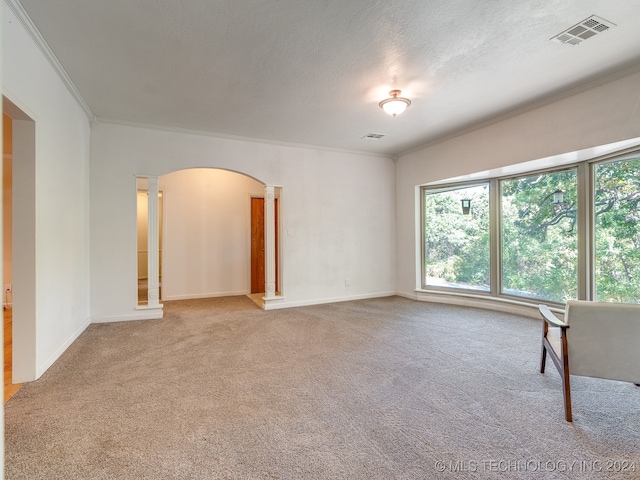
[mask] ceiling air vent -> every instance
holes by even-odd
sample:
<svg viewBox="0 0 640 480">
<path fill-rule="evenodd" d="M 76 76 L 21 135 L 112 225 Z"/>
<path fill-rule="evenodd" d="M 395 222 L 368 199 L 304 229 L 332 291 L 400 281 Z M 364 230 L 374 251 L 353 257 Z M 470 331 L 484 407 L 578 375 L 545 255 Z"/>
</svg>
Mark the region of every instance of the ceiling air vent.
<svg viewBox="0 0 640 480">
<path fill-rule="evenodd" d="M 562 43 L 573 45 L 578 45 L 583 41 L 598 34 L 606 31 L 616 25 L 593 14 L 592 16 L 573 26 L 550 39 Z"/>
<path fill-rule="evenodd" d="M 385 136 L 385 134 L 371 133 L 369 133 L 362 137 L 362 139 L 369 139 L 376 140 L 381 138 Z"/>
</svg>

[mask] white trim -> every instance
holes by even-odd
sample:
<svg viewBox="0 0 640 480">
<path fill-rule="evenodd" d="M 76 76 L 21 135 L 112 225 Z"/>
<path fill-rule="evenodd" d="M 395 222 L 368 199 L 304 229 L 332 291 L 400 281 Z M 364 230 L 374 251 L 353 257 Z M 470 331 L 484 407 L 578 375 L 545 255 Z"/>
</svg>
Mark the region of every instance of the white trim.
<svg viewBox="0 0 640 480">
<path fill-rule="evenodd" d="M 40 378 L 59 358 L 71 345 L 84 331 L 92 322 L 91 318 L 88 318 L 63 344 L 59 346 L 57 350 L 52 354 L 49 357 L 43 364 L 36 366 L 36 379 Z"/>
<path fill-rule="evenodd" d="M 147 275 L 148 279 L 147 292 L 147 307 L 158 308 L 160 300 L 159 249 L 159 230 L 158 219 L 159 177 L 147 177 L 147 184 Z"/>
<path fill-rule="evenodd" d="M 16 0 L 4 0 L 24 27 L 70 93 L 81 107 L 87 116 L 90 124 L 95 124 L 96 117 L 56 57 L 20 3 Z"/>
<path fill-rule="evenodd" d="M 260 306 L 265 310 L 270 310 L 284 308 L 288 307 L 284 307 L 278 306 L 282 304 L 285 297 L 281 295 L 270 297 L 265 296 L 261 297 L 262 303 Z"/>
<path fill-rule="evenodd" d="M 383 292 L 350 296 L 327 298 L 321 299 L 280 303 L 266 304 L 262 307 L 266 310 L 271 310 L 314 305 L 324 304 L 366 299 L 386 297 L 397 295 L 395 291 L 391 292 Z M 275 297 L 276 300 L 279 297 Z"/>
<path fill-rule="evenodd" d="M 151 306 L 147 304 L 143 304 L 145 305 L 137 305 L 135 308 L 135 310 L 147 310 L 162 309 L 163 307 L 162 303 L 156 306 Z"/>
<path fill-rule="evenodd" d="M 275 190 L 273 186 L 269 185 L 265 185 L 264 190 L 265 195 L 264 200 L 264 256 L 265 278 L 265 301 L 276 296 L 276 250 L 277 248 L 275 238 L 276 238 L 275 227 Z"/>
<path fill-rule="evenodd" d="M 397 292 L 398 296 L 418 301 L 446 304 L 478 308 L 506 313 L 515 314 L 535 318 L 539 318 L 538 304 L 545 302 L 541 300 L 538 302 L 535 301 L 529 302 L 506 298 L 475 295 L 467 293 L 423 290 L 417 289 L 413 292 Z M 549 305 L 550 309 L 557 313 L 563 313 L 564 309 Z"/>
<path fill-rule="evenodd" d="M 362 155 L 381 158 L 392 159 L 391 155 L 377 152 L 343 149 L 311 144 L 305 144 L 260 138 L 220 133 L 174 126 L 144 123 L 111 118 L 107 117 L 96 117 L 98 123 L 126 126 L 145 129 L 165 131 L 190 135 L 204 136 L 242 142 L 248 142 L 303 149 L 310 149 L 348 154 Z M 277 187 L 277 185 L 272 186 Z"/>
<path fill-rule="evenodd" d="M 159 319 L 163 318 L 163 310 L 155 308 L 146 308 L 138 307 L 137 310 L 140 310 L 140 313 L 125 315 L 103 316 L 96 316 L 91 318 L 91 323 L 106 323 L 128 321 Z"/>
<path fill-rule="evenodd" d="M 197 294 L 174 295 L 170 296 L 163 296 L 163 301 L 188 300 L 192 299 L 211 298 L 219 297 L 236 296 L 245 296 L 251 293 L 247 290 L 243 290 L 241 291 L 220 292 Z"/>
</svg>

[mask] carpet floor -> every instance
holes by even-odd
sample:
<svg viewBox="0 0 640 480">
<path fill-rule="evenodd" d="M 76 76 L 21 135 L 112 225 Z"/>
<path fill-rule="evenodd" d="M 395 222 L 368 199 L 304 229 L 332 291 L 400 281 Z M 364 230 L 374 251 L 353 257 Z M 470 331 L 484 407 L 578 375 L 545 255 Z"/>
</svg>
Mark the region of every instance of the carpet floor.
<svg viewBox="0 0 640 480">
<path fill-rule="evenodd" d="M 39 380 L 26 384 L 5 406 L 5 470 L 7 479 L 342 479 L 521 478 L 550 479 L 603 478 L 640 479 L 640 388 L 630 384 L 572 376 L 574 423 L 564 422 L 560 377 L 550 361 L 546 374 L 539 374 L 541 321 L 483 310 L 426 303 L 391 297 L 263 312 L 246 296 L 166 302 L 164 319 L 91 325 Z"/>
</svg>

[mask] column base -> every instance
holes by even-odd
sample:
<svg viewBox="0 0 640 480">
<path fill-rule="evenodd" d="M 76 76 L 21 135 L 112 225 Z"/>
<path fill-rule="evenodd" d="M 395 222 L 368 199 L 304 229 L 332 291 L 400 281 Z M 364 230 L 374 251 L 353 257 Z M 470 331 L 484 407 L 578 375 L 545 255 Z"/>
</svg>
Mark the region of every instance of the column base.
<svg viewBox="0 0 640 480">
<path fill-rule="evenodd" d="M 269 310 L 275 308 L 277 308 L 276 305 L 284 300 L 285 296 L 275 296 L 271 297 L 262 297 L 262 308 L 265 310 Z"/>
</svg>

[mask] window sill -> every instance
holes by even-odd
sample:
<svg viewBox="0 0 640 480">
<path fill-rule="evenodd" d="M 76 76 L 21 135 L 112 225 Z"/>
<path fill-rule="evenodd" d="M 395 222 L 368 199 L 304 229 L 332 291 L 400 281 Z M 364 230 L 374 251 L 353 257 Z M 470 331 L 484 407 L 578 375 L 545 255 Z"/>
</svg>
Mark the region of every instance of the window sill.
<svg viewBox="0 0 640 480">
<path fill-rule="evenodd" d="M 539 319 L 538 305 L 544 303 L 548 305 L 553 312 L 563 314 L 564 308 L 547 302 L 531 299 L 530 301 L 511 298 L 491 296 L 488 294 L 479 294 L 468 292 L 421 289 L 414 290 L 416 300 L 480 308 L 498 311 L 506 313 L 513 313 Z"/>
</svg>

